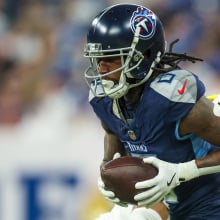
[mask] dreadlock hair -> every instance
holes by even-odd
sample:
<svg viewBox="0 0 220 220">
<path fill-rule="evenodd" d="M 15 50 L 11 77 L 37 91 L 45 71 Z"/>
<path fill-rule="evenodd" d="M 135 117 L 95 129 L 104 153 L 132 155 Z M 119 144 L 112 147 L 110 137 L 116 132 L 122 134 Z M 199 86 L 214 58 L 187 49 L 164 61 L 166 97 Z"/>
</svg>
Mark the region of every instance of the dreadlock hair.
<svg viewBox="0 0 220 220">
<path fill-rule="evenodd" d="M 175 44 L 180 40 L 178 39 L 177 39 L 170 43 L 169 50 L 167 53 L 166 51 L 159 63 L 153 68 L 154 72 L 153 76 L 154 75 L 155 77 L 155 72 L 158 76 L 158 74 L 168 72 L 173 70 L 180 67 L 177 65 L 182 61 L 189 61 L 193 63 L 194 63 L 197 61 L 204 61 L 200 58 L 199 58 L 187 55 L 186 53 L 182 54 L 177 53 L 173 53 L 173 48 L 174 44 Z"/>
</svg>

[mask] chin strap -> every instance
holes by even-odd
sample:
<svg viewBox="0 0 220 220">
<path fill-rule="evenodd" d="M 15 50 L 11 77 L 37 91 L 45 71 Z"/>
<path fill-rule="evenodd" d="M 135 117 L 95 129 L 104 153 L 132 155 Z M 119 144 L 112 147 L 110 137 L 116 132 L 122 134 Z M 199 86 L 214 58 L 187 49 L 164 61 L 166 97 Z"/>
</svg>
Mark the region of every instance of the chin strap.
<svg viewBox="0 0 220 220">
<path fill-rule="evenodd" d="M 151 66 L 149 71 L 144 78 L 137 83 L 133 84 L 129 84 L 129 85 L 128 89 L 138 86 L 142 84 L 148 80 L 152 74 L 153 73 L 153 69 L 158 62 L 159 64 L 161 57 L 160 59 L 161 55 L 161 53 L 159 50 L 154 61 Z M 140 30 L 142 28 L 138 27 L 137 26 L 135 33 L 133 41 L 131 46 L 132 50 L 130 52 L 128 57 L 126 60 L 127 62 L 127 66 L 130 61 L 129 57 L 132 57 L 137 44 L 139 40 Z M 129 78 L 134 78 L 129 71 L 127 74 L 126 72 L 126 76 Z"/>
<path fill-rule="evenodd" d="M 142 28 L 138 27 L 137 27 L 135 32 L 133 40 L 131 46 L 131 50 L 130 50 L 128 55 L 125 61 L 125 68 L 121 74 L 119 82 L 116 88 L 118 89 L 114 92 L 114 90 L 110 95 L 109 93 L 109 97 L 113 99 L 117 99 L 125 95 L 130 87 L 130 85 L 127 81 L 127 77 L 129 78 L 133 78 L 133 77 L 128 70 L 129 68 L 129 64 L 130 60 L 133 56 L 137 43 L 138 45 L 140 30 Z M 113 85 L 112 89 L 114 87 Z"/>
<path fill-rule="evenodd" d="M 137 83 L 133 84 L 129 84 L 129 89 L 135 87 L 136 87 L 144 83 L 149 79 L 153 72 L 153 69 L 158 62 L 159 64 L 160 60 L 161 53 L 162 52 L 158 51 L 156 58 L 152 64 L 150 69 L 146 76 L 145 75 L 144 79 L 141 80 Z"/>
</svg>

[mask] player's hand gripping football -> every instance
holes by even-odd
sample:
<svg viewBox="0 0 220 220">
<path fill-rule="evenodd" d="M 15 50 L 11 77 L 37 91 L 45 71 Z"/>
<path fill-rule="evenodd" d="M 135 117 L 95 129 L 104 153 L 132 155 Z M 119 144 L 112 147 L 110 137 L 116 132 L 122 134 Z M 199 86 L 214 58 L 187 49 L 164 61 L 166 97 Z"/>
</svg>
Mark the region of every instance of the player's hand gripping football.
<svg viewBox="0 0 220 220">
<path fill-rule="evenodd" d="M 98 186 L 99 190 L 106 199 L 111 202 L 118 205 L 125 207 L 129 206 L 128 205 L 127 203 L 120 201 L 120 199 L 116 197 L 114 192 L 111 191 L 106 188 L 104 183 L 100 176 L 98 179 Z M 113 160 L 118 158 L 122 156 L 118 152 L 114 154 L 113 159 Z"/>
<path fill-rule="evenodd" d="M 177 186 L 182 182 L 187 181 L 194 178 L 199 176 L 200 174 L 198 169 L 194 160 L 184 163 L 180 163 L 178 164 L 166 162 L 154 157 L 143 158 L 144 163 L 148 163 L 153 165 L 153 166 L 157 167 L 158 171 L 158 175 L 152 179 L 136 183 L 135 188 L 138 189 L 145 189 L 147 190 L 137 195 L 133 198 L 138 202 L 138 205 L 143 206 L 141 205 L 147 206 L 149 207 L 162 200 L 171 190 Z"/>
</svg>

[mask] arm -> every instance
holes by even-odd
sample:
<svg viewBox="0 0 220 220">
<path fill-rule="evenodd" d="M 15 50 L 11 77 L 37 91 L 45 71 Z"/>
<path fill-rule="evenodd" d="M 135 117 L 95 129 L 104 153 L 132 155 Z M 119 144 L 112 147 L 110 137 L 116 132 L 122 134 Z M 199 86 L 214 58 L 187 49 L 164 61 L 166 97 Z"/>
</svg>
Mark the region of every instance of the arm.
<svg viewBox="0 0 220 220">
<path fill-rule="evenodd" d="M 116 152 L 118 152 L 122 155 L 124 155 L 126 154 L 122 144 L 118 137 L 109 129 L 102 123 L 102 126 L 105 131 L 104 144 L 104 154 L 103 163 L 107 162 L 108 161 L 112 160 L 113 157 Z"/>
<path fill-rule="evenodd" d="M 105 131 L 104 144 L 104 157 L 102 162 L 100 166 L 101 166 L 105 163 L 111 160 L 119 157 L 125 155 L 125 151 L 122 143 L 116 135 L 102 123 L 102 127 L 103 127 Z M 112 203 L 122 206 L 126 207 L 127 205 L 127 203 L 121 202 L 119 198 L 116 197 L 114 192 L 108 190 L 105 185 L 100 176 L 98 179 L 98 187 L 101 193 L 106 199 Z"/>
<path fill-rule="evenodd" d="M 189 133 L 193 133 L 202 138 L 215 145 L 220 146 L 220 117 L 215 116 L 213 112 L 213 110 L 214 104 L 205 97 L 202 97 L 194 106 L 187 116 L 181 120 L 180 127 L 180 135 L 185 135 Z"/>
<path fill-rule="evenodd" d="M 218 117 L 213 114 L 213 110 L 214 104 L 210 101 L 204 97 L 202 97 L 195 105 L 193 108 L 185 118 L 183 118 L 180 124 L 180 129 L 179 131 L 181 135 L 185 135 L 188 133 L 193 133 L 202 138 L 215 145 L 220 146 L 220 117 Z M 211 166 L 220 165 L 220 148 L 219 150 L 208 155 L 195 161 L 198 168 L 206 167 Z"/>
<path fill-rule="evenodd" d="M 132 205 L 127 206 L 129 207 L 123 207 L 115 205 L 111 211 L 106 213 L 101 214 L 96 220 L 132 220 L 136 219 L 141 220 L 167 220 L 168 218 L 168 209 L 164 203 L 162 202 L 161 202 L 150 208 L 140 207 L 135 207 Z"/>
<path fill-rule="evenodd" d="M 137 200 L 139 205 L 145 205 L 150 206 L 163 198 L 174 188 L 183 182 L 185 182 L 198 177 L 201 176 L 213 173 L 220 172 L 220 149 L 207 155 L 202 158 L 178 164 L 166 162 L 153 157 L 145 158 L 143 159 L 145 163 L 149 163 L 158 168 L 159 172 L 155 178 L 137 183 L 135 186 L 138 189 L 146 189 L 146 191 L 135 196 L 134 200 Z M 179 132 L 181 136 L 191 133 L 193 133 L 202 138 L 215 145 L 220 146 L 220 118 L 213 114 L 213 110 L 214 104 L 204 97 L 202 97 L 195 105 L 186 117 L 181 120 Z"/>
</svg>

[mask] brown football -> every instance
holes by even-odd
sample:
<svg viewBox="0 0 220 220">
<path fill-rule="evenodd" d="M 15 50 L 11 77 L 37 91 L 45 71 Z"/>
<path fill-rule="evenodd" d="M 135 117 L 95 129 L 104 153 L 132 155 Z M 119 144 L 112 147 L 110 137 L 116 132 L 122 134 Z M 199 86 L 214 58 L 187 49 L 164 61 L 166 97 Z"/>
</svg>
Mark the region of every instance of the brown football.
<svg viewBox="0 0 220 220">
<path fill-rule="evenodd" d="M 135 189 L 135 184 L 140 181 L 152 179 L 154 177 L 158 174 L 158 169 L 150 164 L 145 164 L 141 158 L 128 156 L 124 156 L 110 161 L 101 166 L 100 174 L 103 181 L 107 189 L 112 190 L 115 194 L 121 201 L 133 204 L 136 204 L 136 201 L 134 200 L 134 196 L 143 191 Z"/>
</svg>

